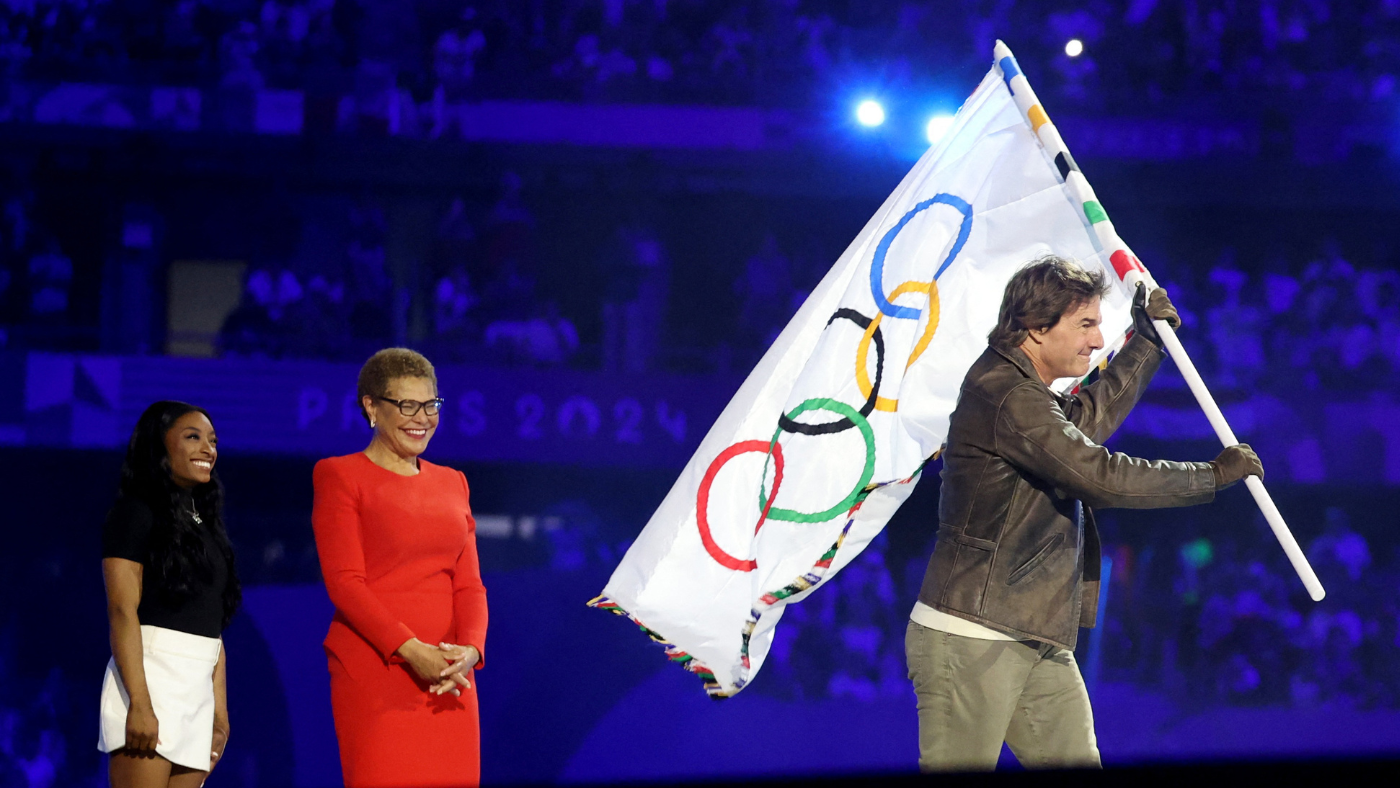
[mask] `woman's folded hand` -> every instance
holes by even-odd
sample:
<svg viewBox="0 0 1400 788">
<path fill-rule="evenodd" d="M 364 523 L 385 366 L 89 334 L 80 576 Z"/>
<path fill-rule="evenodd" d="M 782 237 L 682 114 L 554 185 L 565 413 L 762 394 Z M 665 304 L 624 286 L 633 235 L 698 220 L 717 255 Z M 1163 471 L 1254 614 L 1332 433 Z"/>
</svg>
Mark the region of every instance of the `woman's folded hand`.
<svg viewBox="0 0 1400 788">
<path fill-rule="evenodd" d="M 451 663 L 439 673 L 440 681 L 431 689 L 436 695 L 449 692 L 455 696 L 460 696 L 460 688 L 470 688 L 469 671 L 480 661 L 481 655 L 476 647 L 469 645 L 463 646 L 442 642 L 438 647 L 445 660 Z"/>
</svg>

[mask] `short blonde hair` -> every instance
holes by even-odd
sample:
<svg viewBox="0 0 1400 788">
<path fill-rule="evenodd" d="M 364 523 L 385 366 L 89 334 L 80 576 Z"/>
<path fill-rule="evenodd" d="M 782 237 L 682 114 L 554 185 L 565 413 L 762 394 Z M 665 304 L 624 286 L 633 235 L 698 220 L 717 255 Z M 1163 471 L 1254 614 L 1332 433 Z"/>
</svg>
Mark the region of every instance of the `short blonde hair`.
<svg viewBox="0 0 1400 788">
<path fill-rule="evenodd" d="M 366 361 L 359 372 L 357 384 L 357 398 L 361 403 L 366 396 L 373 398 L 387 397 L 390 381 L 399 378 L 420 378 L 431 381 L 435 395 L 439 386 L 433 365 L 425 356 L 409 348 L 385 348 L 377 352 Z M 363 415 L 369 422 L 369 415 L 361 410 Z"/>
</svg>

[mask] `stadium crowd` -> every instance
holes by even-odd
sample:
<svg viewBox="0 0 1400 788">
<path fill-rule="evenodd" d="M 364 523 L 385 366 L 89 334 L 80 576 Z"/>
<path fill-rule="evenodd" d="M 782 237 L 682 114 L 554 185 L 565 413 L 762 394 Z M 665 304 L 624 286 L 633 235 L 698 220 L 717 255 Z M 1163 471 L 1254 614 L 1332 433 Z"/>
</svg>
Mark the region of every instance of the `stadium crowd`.
<svg viewBox="0 0 1400 788">
<path fill-rule="evenodd" d="M 1308 0 L 1104 0 L 1042 3 L 978 0 L 933 4 L 909 1 L 789 0 L 714 3 L 701 0 L 482 0 L 476 3 L 444 0 L 183 0 L 161 3 L 96 0 L 7 0 L 0 4 L 0 69 L 12 79 L 86 81 L 242 89 L 268 87 L 354 95 L 356 101 L 382 105 L 406 97 L 429 110 L 421 120 L 423 133 L 441 133 L 445 119 L 431 108 L 455 101 L 501 97 L 598 101 L 649 101 L 810 106 L 853 82 L 877 84 L 890 91 L 923 86 L 951 71 L 985 72 L 993 39 L 1007 37 L 1023 63 L 1034 68 L 1043 91 L 1085 103 L 1154 102 L 1182 96 L 1294 95 L 1304 90 L 1357 101 L 1394 95 L 1400 68 L 1400 7 L 1389 0 L 1343 3 Z M 1072 58 L 1063 50 L 1068 39 L 1080 39 L 1085 53 Z M 1010 41 L 1009 31 L 1038 31 L 1030 37 Z"/>
<path fill-rule="evenodd" d="M 223 322 L 216 348 L 224 356 L 355 361 L 388 341 L 405 342 L 416 311 L 421 312 L 420 346 L 441 362 L 621 370 L 744 373 L 773 340 L 835 258 L 836 250 L 786 249 L 775 232 L 760 233 L 748 247 L 733 247 L 731 258 L 706 261 L 719 280 L 708 306 L 725 317 L 697 338 L 679 329 L 687 299 L 673 284 L 675 239 L 688 218 L 657 211 L 650 221 L 618 218 L 608 238 L 588 248 L 546 253 L 544 240 L 563 231 L 538 218 L 516 175 L 507 172 L 493 198 L 471 201 L 459 197 L 439 207 L 430 248 L 409 275 L 389 271 L 384 210 L 374 200 L 347 201 L 331 212 L 335 231 L 318 231 L 314 214 L 292 232 L 321 240 L 291 244 L 292 252 L 249 259 L 241 303 Z M 1336 237 L 1322 235 L 1310 250 L 1276 248 L 1246 264 L 1226 245 L 1208 265 L 1180 264 L 1176 250 L 1154 250 L 1149 260 L 1183 312 L 1183 339 L 1213 386 L 1223 391 L 1400 391 L 1400 274 L 1390 251 L 1364 248 L 1351 257 Z M 86 279 L 75 272 L 74 236 L 60 236 L 35 209 L 33 189 L 0 191 L 0 349 L 94 350 L 74 325 L 92 316 L 93 277 L 102 278 L 101 260 Z M 581 270 L 591 274 L 560 287 Z"/>
<path fill-rule="evenodd" d="M 1216 516 L 1184 517 L 1146 529 L 1138 522 L 1122 530 L 1139 532 L 1128 540 L 1109 539 L 1104 550 L 1112 562 L 1096 680 L 1124 684 L 1173 698 L 1185 716 L 1221 706 L 1258 707 L 1400 709 L 1400 544 L 1391 539 L 1371 541 L 1353 529 L 1345 508 L 1326 508 L 1324 531 L 1304 546 L 1329 595 L 1321 604 L 1312 602 L 1261 521 L 1245 533 Z M 818 594 L 786 611 L 761 681 L 754 682 L 753 691 L 790 698 L 849 698 L 862 701 L 905 695 L 904 625 L 923 576 L 927 555 L 895 556 L 882 536 L 832 581 L 832 593 Z M 1083 629 L 1078 653 L 1082 664 L 1089 658 L 1091 635 Z"/>
</svg>

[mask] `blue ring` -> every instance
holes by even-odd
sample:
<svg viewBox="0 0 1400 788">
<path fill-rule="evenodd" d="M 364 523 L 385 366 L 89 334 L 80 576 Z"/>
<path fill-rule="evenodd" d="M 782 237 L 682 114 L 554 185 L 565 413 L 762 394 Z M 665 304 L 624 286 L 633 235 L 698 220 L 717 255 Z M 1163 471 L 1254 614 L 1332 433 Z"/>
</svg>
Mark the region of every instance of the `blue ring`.
<svg viewBox="0 0 1400 788">
<path fill-rule="evenodd" d="M 937 280 L 963 248 L 970 234 L 973 214 L 970 205 L 964 200 L 948 193 L 940 193 L 929 199 L 919 203 L 902 217 L 899 222 L 885 234 L 877 245 L 870 271 L 871 290 L 875 302 L 882 313 L 893 318 L 918 319 L 923 311 L 919 309 L 894 305 L 883 294 L 883 267 L 887 253 L 895 238 L 914 216 L 936 204 L 948 205 L 962 212 L 963 218 L 955 242 L 933 278 Z"/>
</svg>

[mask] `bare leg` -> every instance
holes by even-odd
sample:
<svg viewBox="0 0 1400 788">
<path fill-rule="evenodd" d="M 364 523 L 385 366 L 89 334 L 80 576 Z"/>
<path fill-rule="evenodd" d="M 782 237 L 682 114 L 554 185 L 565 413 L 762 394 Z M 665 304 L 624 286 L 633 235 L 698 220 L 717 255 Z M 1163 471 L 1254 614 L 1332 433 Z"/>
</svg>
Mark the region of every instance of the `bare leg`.
<svg viewBox="0 0 1400 788">
<path fill-rule="evenodd" d="M 210 772 L 190 768 L 178 765 L 172 765 L 171 775 L 169 779 L 168 788 L 200 788 Z"/>
<path fill-rule="evenodd" d="M 109 778 L 112 788 L 168 788 L 173 764 L 164 758 L 150 751 L 134 751 L 123 748 L 112 753 L 109 762 Z"/>
<path fill-rule="evenodd" d="M 123 749 L 112 753 L 109 763 L 109 778 L 112 788 L 200 788 L 209 772 L 177 765 L 154 753 L 138 752 Z"/>
</svg>

